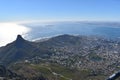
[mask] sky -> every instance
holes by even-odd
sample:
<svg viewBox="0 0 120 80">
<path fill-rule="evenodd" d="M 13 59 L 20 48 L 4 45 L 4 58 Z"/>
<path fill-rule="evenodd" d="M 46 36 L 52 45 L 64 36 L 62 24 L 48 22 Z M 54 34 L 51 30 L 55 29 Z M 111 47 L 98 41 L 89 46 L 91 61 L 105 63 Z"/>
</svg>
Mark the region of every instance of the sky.
<svg viewBox="0 0 120 80">
<path fill-rule="evenodd" d="M 25 34 L 29 32 L 30 32 L 30 28 L 19 24 L 26 23 L 45 21 L 115 21 L 120 22 L 120 0 L 0 0 L 0 46 L 3 46 L 12 41 L 15 40 L 16 36 L 19 34 L 26 36 Z"/>
<path fill-rule="evenodd" d="M 76 20 L 82 20 L 105 21 L 120 21 L 120 15 L 119 17 L 120 11 L 120 0 L 0 0 L 0 22 L 4 22 L 21 21 L 25 21 L 42 20 Z"/>
</svg>

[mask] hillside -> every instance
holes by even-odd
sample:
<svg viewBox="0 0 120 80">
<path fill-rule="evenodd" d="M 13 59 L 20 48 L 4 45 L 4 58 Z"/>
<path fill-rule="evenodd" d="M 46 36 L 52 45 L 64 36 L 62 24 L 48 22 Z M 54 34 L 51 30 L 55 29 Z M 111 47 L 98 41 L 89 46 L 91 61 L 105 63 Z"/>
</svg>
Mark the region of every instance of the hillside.
<svg viewBox="0 0 120 80">
<path fill-rule="evenodd" d="M 11 43 L 6 46 L 1 48 L 0 53 L 0 61 L 5 64 L 11 63 L 17 61 L 22 60 L 29 57 L 30 58 L 31 58 L 38 55 L 42 57 L 46 57 L 44 56 L 48 57 L 46 55 L 52 54 L 49 52 L 49 51 L 43 48 L 38 47 L 37 43 L 31 42 L 28 41 L 23 39 L 20 35 L 18 35 L 15 41 Z"/>
<path fill-rule="evenodd" d="M 24 39 L 19 35 L 18 35 L 16 40 L 6 46 L 0 48 L 0 62 L 8 66 L 8 68 L 12 69 L 13 72 L 14 70 L 17 74 L 22 75 L 27 78 L 31 76 L 31 80 L 34 77 L 44 76 L 45 78 L 49 80 L 53 80 L 55 77 L 55 75 L 58 75 L 59 80 L 71 80 L 69 79 L 76 80 L 90 80 L 88 79 L 97 80 L 101 80 L 105 79 L 114 72 L 118 71 L 120 68 L 120 57 L 119 59 L 120 53 L 120 42 L 118 41 L 110 40 L 110 39 L 93 36 L 80 36 L 66 35 L 62 35 L 50 38 L 46 40 L 39 40 L 36 42 L 31 42 Z"/>
</svg>

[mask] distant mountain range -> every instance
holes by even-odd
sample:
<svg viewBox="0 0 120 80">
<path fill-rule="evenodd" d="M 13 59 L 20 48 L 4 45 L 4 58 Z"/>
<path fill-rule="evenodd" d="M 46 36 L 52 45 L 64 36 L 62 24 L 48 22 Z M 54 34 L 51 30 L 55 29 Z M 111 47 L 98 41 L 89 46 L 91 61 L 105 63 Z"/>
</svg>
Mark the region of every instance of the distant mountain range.
<svg viewBox="0 0 120 80">
<path fill-rule="evenodd" d="M 34 64 L 47 63 L 47 65 L 50 64 L 57 64 L 66 67 L 70 69 L 87 70 L 88 70 L 89 74 L 89 76 L 101 76 L 99 75 L 103 76 L 112 74 L 113 71 L 117 71 L 119 69 L 120 65 L 120 42 L 118 41 L 111 40 L 107 38 L 103 38 L 94 36 L 78 36 L 70 35 L 64 34 L 66 35 L 60 35 L 55 37 L 39 40 L 33 42 L 23 39 L 21 35 L 18 35 L 15 41 L 5 46 L 0 48 L 0 60 L 2 64 L 9 66 L 9 65 L 18 64 L 17 67 L 20 63 L 20 66 L 22 65 L 21 63 L 27 63 Z M 24 65 L 28 66 L 26 64 Z M 104 78 L 100 79 L 102 80 Z M 90 69 L 90 73 L 89 71 Z"/>
</svg>

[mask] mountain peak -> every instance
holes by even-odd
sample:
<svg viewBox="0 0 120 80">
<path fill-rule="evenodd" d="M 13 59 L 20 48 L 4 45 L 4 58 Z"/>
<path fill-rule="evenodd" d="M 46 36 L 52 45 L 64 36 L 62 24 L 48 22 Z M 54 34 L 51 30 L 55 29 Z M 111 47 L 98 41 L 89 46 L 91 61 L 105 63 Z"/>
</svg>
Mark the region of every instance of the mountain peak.
<svg viewBox="0 0 120 80">
<path fill-rule="evenodd" d="M 17 35 L 17 39 L 15 40 L 23 40 L 23 37 L 21 35 Z"/>
<path fill-rule="evenodd" d="M 19 47 L 21 46 L 24 41 L 25 43 L 25 39 L 20 35 L 17 35 L 16 42 L 15 40 L 15 45 Z"/>
<path fill-rule="evenodd" d="M 16 41 L 19 41 L 24 40 L 22 36 L 21 35 L 17 35 Z"/>
</svg>

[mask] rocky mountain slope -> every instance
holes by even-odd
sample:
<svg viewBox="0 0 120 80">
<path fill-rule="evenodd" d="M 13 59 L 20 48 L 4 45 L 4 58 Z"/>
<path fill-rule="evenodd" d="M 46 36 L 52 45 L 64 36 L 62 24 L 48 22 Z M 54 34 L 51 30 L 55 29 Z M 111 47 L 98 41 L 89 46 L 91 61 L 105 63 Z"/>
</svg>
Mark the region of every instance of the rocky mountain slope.
<svg viewBox="0 0 120 80">
<path fill-rule="evenodd" d="M 51 54 L 48 50 L 44 49 L 45 48 L 38 47 L 37 43 L 31 42 L 28 41 L 23 39 L 20 35 L 18 35 L 16 40 L 13 42 L 4 47 L 3 46 L 0 50 L 0 61 L 5 64 L 11 63 L 19 60 L 22 60 L 28 57 L 30 58 L 38 55 L 42 57 L 46 57 L 44 56 Z M 43 53 L 45 54 L 42 54 Z"/>
</svg>

